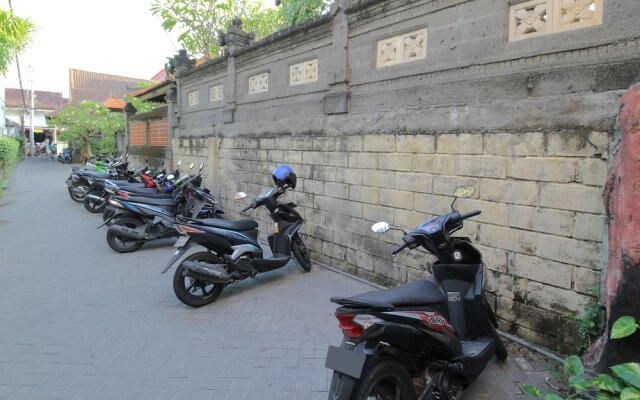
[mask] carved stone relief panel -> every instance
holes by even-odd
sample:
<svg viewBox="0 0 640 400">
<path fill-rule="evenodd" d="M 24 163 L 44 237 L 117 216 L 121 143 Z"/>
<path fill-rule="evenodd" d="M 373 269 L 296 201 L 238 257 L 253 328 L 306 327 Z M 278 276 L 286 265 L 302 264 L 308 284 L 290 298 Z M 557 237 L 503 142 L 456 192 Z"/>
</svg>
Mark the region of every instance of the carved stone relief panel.
<svg viewBox="0 0 640 400">
<path fill-rule="evenodd" d="M 426 58 L 427 28 L 411 32 L 377 41 L 376 58 L 376 64 L 378 68 L 412 61 Z"/>
<path fill-rule="evenodd" d="M 265 72 L 260 74 L 249 77 L 249 94 L 258 93 L 268 91 L 268 79 L 269 73 Z"/>
<path fill-rule="evenodd" d="M 556 17 L 554 20 L 554 30 L 558 32 L 592 26 L 601 25 L 603 20 L 603 0 L 556 0 L 555 4 L 554 13 Z"/>
<path fill-rule="evenodd" d="M 290 76 L 289 81 L 291 86 L 314 82 L 318 81 L 318 59 L 314 59 L 305 62 L 294 64 L 290 66 Z"/>
<path fill-rule="evenodd" d="M 188 93 L 188 98 L 187 100 L 188 106 L 195 106 L 199 104 L 199 91 L 196 90 Z"/>
<path fill-rule="evenodd" d="M 602 24 L 603 0 L 532 0 L 510 6 L 509 25 L 509 41 L 513 41 L 558 32 L 598 25 Z"/>
<path fill-rule="evenodd" d="M 510 29 L 509 40 L 512 41 L 546 34 L 551 32 L 551 19 L 552 6 L 551 1 L 545 0 L 533 0 L 517 4 L 510 7 Z"/>
<path fill-rule="evenodd" d="M 214 102 L 223 100 L 223 94 L 224 96 L 223 89 L 223 85 L 218 85 L 210 88 L 209 92 L 210 102 Z"/>
</svg>

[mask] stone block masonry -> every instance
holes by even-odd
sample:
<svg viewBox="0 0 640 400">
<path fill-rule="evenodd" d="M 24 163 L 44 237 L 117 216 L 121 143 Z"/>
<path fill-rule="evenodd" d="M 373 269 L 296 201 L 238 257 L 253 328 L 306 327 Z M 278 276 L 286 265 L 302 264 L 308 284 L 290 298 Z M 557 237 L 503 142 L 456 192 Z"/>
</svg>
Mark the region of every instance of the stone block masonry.
<svg viewBox="0 0 640 400">
<path fill-rule="evenodd" d="M 523 315 L 503 328 L 517 332 L 522 321 L 531 318 L 527 326 L 529 335 L 545 334 L 547 345 L 562 336 L 559 325 L 551 331 L 549 319 L 560 320 L 566 316 L 579 314 L 599 285 L 604 222 L 601 197 L 589 193 L 600 193 L 602 186 L 580 181 L 577 165 L 603 162 L 601 150 L 594 148 L 590 154 L 581 150 L 569 155 L 557 156 L 549 146 L 552 136 L 579 137 L 590 132 L 541 132 L 537 133 L 488 133 L 472 135 L 477 154 L 458 154 L 468 141 L 469 135 L 442 134 L 434 135 L 375 135 L 306 138 L 310 143 L 323 143 L 294 162 L 284 159 L 298 174 L 298 188 L 289 195 L 307 222 L 303 230 L 314 259 L 365 278 L 383 277 L 397 283 L 427 275 L 430 258 L 424 251 L 416 250 L 391 258 L 390 249 L 401 240 L 401 235 L 392 231 L 384 235 L 372 233 L 370 226 L 381 219 L 397 227 L 410 230 L 431 216 L 446 213 L 450 210 L 451 194 L 457 185 L 472 184 L 477 188 L 473 198 L 458 200 L 457 205 L 462 212 L 480 208 L 482 214 L 466 223 L 462 234 L 470 237 L 485 253 L 488 287 L 495 297 L 499 315 L 506 322 L 515 310 L 527 309 L 531 316 Z M 222 201 L 231 219 L 247 218 L 237 212 L 246 205 L 233 200 L 234 193 L 241 190 L 255 196 L 268 185 L 270 172 L 277 163 L 267 159 L 272 151 L 284 152 L 295 146 L 296 138 L 280 137 L 248 141 L 243 138 L 225 138 L 220 147 L 219 173 Z M 349 152 L 350 166 L 341 168 L 328 167 L 325 161 L 341 150 L 346 141 L 356 142 L 362 139 L 362 150 Z M 498 136 L 508 143 L 521 143 L 534 136 L 544 144 L 533 157 L 520 147 L 508 145 L 496 151 L 494 145 Z M 451 157 L 453 169 L 425 168 L 420 160 Z M 272 222 L 264 212 L 258 212 L 262 233 L 267 235 Z M 529 166 L 531 162 L 539 166 L 523 177 L 522 167 L 511 170 L 507 166 Z M 553 202 L 544 194 L 550 191 L 570 194 Z M 252 161 L 239 159 L 242 154 L 252 154 Z M 431 143 L 427 145 L 408 147 L 407 143 Z M 344 179 L 347 173 L 363 179 Z"/>
<path fill-rule="evenodd" d="M 586 304 L 597 299 L 606 262 L 605 225 L 602 191 L 612 152 L 619 97 L 640 72 L 640 33 L 637 28 L 640 9 L 629 2 L 591 1 L 603 18 L 538 35 L 520 26 L 517 40 L 509 40 L 510 29 L 522 25 L 522 13 L 536 13 L 545 21 L 540 7 L 489 0 L 337 0 L 328 16 L 282 31 L 256 44 L 228 52 L 228 57 L 212 60 L 178 77 L 175 113 L 170 118 L 174 161 L 206 160 L 208 181 L 230 219 L 247 218 L 239 213 L 247 202 L 234 202 L 233 195 L 239 190 L 254 196 L 272 184 L 270 173 L 280 163 L 290 164 L 299 176 L 298 188 L 289 195 L 307 221 L 302 231 L 315 260 L 369 279 L 398 283 L 428 277 L 431 257 L 418 250 L 389 257 L 391 247 L 401 239 L 397 233 L 373 234 L 370 224 L 382 220 L 409 230 L 430 216 L 448 212 L 456 185 L 475 184 L 475 196 L 457 202 L 461 210 L 481 209 L 482 214 L 466 222 L 462 234 L 470 237 L 482 250 L 487 266 L 487 285 L 503 329 L 557 350 L 571 352 L 578 342 L 576 323 Z M 263 210 L 250 214 L 260 219 L 262 236 L 271 230 L 271 222 Z M 201 93 L 199 104 L 189 104 L 189 93 Z M 213 90 L 223 92 L 223 100 L 207 95 Z"/>
</svg>

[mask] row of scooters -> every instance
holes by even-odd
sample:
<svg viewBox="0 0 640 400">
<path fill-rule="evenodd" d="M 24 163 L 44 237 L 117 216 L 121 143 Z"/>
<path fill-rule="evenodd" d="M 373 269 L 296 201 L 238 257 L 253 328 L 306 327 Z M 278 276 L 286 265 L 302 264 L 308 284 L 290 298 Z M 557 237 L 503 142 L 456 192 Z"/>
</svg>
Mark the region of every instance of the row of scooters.
<svg viewBox="0 0 640 400">
<path fill-rule="evenodd" d="M 484 267 L 481 254 L 468 238 L 452 236 L 454 232 L 462 228 L 464 220 L 480 214 L 478 210 L 462 214 L 454 208 L 456 199 L 470 197 L 476 190 L 471 186 L 456 187 L 451 213 L 426 220 L 410 233 L 384 222 L 374 224 L 371 229 L 378 234 L 397 229 L 403 233 L 402 243 L 392 250 L 393 255 L 407 249 L 420 248 L 437 257 L 437 261 L 431 266 L 432 278 L 351 297 L 332 297 L 331 301 L 339 305 L 335 315 L 345 336 L 340 347 L 330 346 L 325 365 L 334 371 L 328 399 L 337 400 L 393 399 L 400 400 L 459 400 L 462 392 L 485 368 L 495 354 L 501 361 L 507 358 L 507 351 L 496 330 L 497 320 L 484 294 Z M 126 158 L 111 165 L 107 174 L 74 168 L 67 182 L 71 199 L 83 202 L 89 212 L 103 212 L 104 225 L 108 225 L 107 240 L 113 250 L 123 253 L 137 250 L 147 241 L 170 236 L 179 236 L 174 245 L 177 249 L 162 273 L 177 264 L 173 280 L 174 292 L 180 301 L 192 307 L 200 307 L 215 301 L 227 285 L 287 265 L 293 255 L 305 272 L 312 268 L 309 253 L 299 232 L 304 222 L 294 203 L 283 201 L 283 195 L 296 187 L 297 177 L 290 167 L 281 164 L 271 173 L 275 185 L 256 197 L 242 212 L 264 206 L 273 220 L 273 231 L 267 236 L 271 255 L 266 258 L 258 241 L 258 223 L 251 219 L 231 221 L 224 218 L 216 200 L 207 189 L 200 189 L 202 164 L 197 174 L 191 174 L 192 164 L 187 175 L 180 176 L 179 168 L 169 173 L 145 168 L 129 171 Z M 183 258 L 186 252 L 195 244 L 201 247 Z M 240 192 L 235 195 L 236 200 L 246 199 L 247 194 Z"/>
</svg>

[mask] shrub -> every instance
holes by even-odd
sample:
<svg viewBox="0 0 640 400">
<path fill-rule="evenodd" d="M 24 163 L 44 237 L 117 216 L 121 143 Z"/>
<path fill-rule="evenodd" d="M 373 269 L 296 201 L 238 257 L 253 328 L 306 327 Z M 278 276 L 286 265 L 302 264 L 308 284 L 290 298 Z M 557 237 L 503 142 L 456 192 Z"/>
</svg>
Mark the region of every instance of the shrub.
<svg viewBox="0 0 640 400">
<path fill-rule="evenodd" d="M 11 138 L 0 138 L 0 177 L 5 177 L 8 175 L 15 164 L 21 157 L 21 148 L 20 143 L 18 140 Z"/>
</svg>

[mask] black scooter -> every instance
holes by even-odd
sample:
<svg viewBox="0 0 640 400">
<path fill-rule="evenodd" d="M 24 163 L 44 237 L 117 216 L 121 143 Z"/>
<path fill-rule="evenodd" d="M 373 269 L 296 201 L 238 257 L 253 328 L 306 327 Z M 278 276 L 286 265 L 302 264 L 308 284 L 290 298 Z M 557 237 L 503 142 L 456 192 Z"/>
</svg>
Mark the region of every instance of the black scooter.
<svg viewBox="0 0 640 400">
<path fill-rule="evenodd" d="M 174 292 L 180 301 L 192 307 L 200 307 L 211 303 L 217 299 L 226 285 L 265 272 L 284 267 L 290 260 L 292 252 L 305 272 L 312 268 L 308 250 L 298 232 L 305 220 L 293 209 L 297 206 L 293 203 L 284 203 L 277 200 L 290 188 L 295 188 L 296 176 L 288 166 L 278 166 L 272 175 L 277 187 L 264 191 L 242 212 L 263 206 L 267 208 L 274 223 L 273 233 L 268 236 L 269 245 L 273 254 L 272 258 L 264 258 L 262 249 L 258 241 L 258 223 L 251 219 L 234 221 L 214 219 L 195 220 L 185 219 L 174 222 L 174 226 L 183 236 L 176 241 L 175 245 L 178 249 L 162 273 L 167 272 L 176 261 L 194 244 L 198 244 L 208 249 L 190 255 L 182 261 L 176 269 L 173 281 Z M 241 192 L 236 195 L 236 200 L 243 199 L 247 195 Z"/>
<path fill-rule="evenodd" d="M 465 237 L 451 237 L 452 233 L 462 228 L 464 219 L 478 215 L 481 211 L 474 211 L 464 214 L 454 212 L 428 220 L 402 238 L 404 242 L 392 250 L 392 256 L 406 248 L 414 249 L 420 246 L 438 258 L 432 266 L 432 276 L 430 280 L 417 281 L 386 290 L 370 292 L 348 298 L 332 297 L 331 301 L 342 306 L 335 311 L 345 338 L 341 347 L 330 346 L 326 361 L 326 367 L 334 370 L 329 396 L 331 400 L 393 399 L 400 400 L 458 400 L 463 389 L 480 374 L 494 355 L 503 360 L 507 358 L 507 351 L 496 331 L 497 323 L 493 312 L 484 297 L 483 282 L 484 267 L 481 253 Z M 474 192 L 474 187 L 458 187 L 454 193 L 455 197 L 470 197 Z M 425 377 L 425 387 L 418 398 L 413 379 Z M 371 228 L 376 232 L 385 232 L 392 228 L 382 221 Z"/>
</svg>

